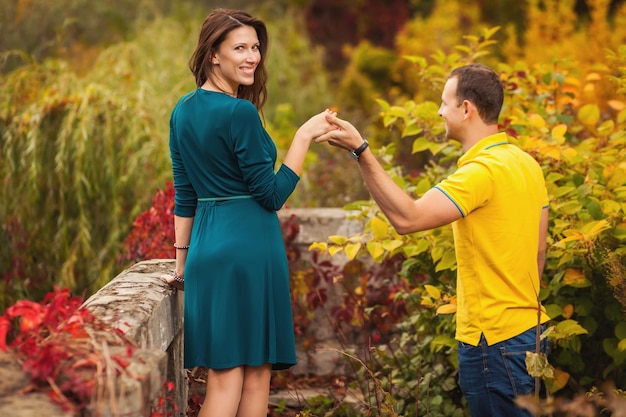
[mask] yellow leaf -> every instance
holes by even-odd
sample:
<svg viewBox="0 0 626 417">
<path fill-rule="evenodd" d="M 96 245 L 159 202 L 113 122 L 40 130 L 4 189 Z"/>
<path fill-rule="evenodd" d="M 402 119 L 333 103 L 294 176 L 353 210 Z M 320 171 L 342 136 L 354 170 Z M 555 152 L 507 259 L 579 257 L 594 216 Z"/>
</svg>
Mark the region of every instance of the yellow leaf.
<svg viewBox="0 0 626 417">
<path fill-rule="evenodd" d="M 436 300 L 440 299 L 441 295 L 441 291 L 436 287 L 432 285 L 427 285 L 424 285 L 424 287 L 429 295 L 431 297 Z"/>
<path fill-rule="evenodd" d="M 384 249 L 382 244 L 378 242 L 369 241 L 366 246 L 369 253 L 372 258 L 376 260 L 380 258 L 384 253 Z"/>
<path fill-rule="evenodd" d="M 332 246 L 331 248 L 330 246 L 328 250 L 330 255 L 333 256 L 338 253 L 342 251 L 343 249 L 343 247 L 339 246 Z"/>
<path fill-rule="evenodd" d="M 328 246 L 326 242 L 314 242 L 309 246 L 308 250 L 311 251 L 317 250 L 324 251 L 324 252 L 328 250 Z"/>
<path fill-rule="evenodd" d="M 603 78 L 602 77 L 599 73 L 593 72 L 594 73 L 590 73 L 586 76 L 586 80 L 589 81 L 599 81 Z"/>
<path fill-rule="evenodd" d="M 540 147 L 539 152 L 543 155 L 548 156 L 556 160 L 560 160 L 560 154 L 559 149 L 555 146 L 545 146 L 541 148 Z"/>
<path fill-rule="evenodd" d="M 457 305 L 455 304 L 444 304 L 437 308 L 436 313 L 439 314 L 452 314 L 456 313 L 457 309 Z"/>
<path fill-rule="evenodd" d="M 337 245 L 342 245 L 346 243 L 347 242 L 347 238 L 344 236 L 337 235 L 333 235 L 328 237 L 328 240 L 333 243 Z"/>
<path fill-rule="evenodd" d="M 377 217 L 373 217 L 371 220 L 371 226 L 372 232 L 375 238 L 380 239 L 382 239 L 388 236 L 388 226 L 386 222 L 385 222 L 381 219 Z"/>
<path fill-rule="evenodd" d="M 429 297 L 422 297 L 421 300 L 420 305 L 428 307 L 433 307 L 434 305 L 434 304 L 433 300 Z"/>
<path fill-rule="evenodd" d="M 383 242 L 383 248 L 388 251 L 391 252 L 400 247 L 404 244 L 402 240 L 394 239 L 396 240 L 388 240 Z"/>
<path fill-rule="evenodd" d="M 545 381 L 548 388 L 551 393 L 554 393 L 566 386 L 570 376 L 570 374 L 564 371 L 559 369 L 554 369 L 554 378 L 549 380 Z"/>
<path fill-rule="evenodd" d="M 565 284 L 577 288 L 581 288 L 588 287 L 590 284 L 581 270 L 577 268 L 569 268 L 566 272 L 562 282 Z M 565 308 L 564 310 L 564 316 L 565 314 Z"/>
<path fill-rule="evenodd" d="M 350 243 L 345 246 L 345 253 L 348 259 L 353 260 L 356 256 L 361 248 L 361 244 L 359 243 Z"/>
<path fill-rule="evenodd" d="M 600 110 L 598 106 L 594 104 L 589 104 L 582 106 L 578 112 L 578 120 L 584 124 L 591 126 L 593 126 L 599 121 L 600 117 Z"/>
<path fill-rule="evenodd" d="M 581 233 L 577 233 L 579 232 L 572 234 L 569 236 L 559 241 L 558 243 L 565 243 L 573 241 L 584 240 L 585 240 L 585 236 Z"/>
<path fill-rule="evenodd" d="M 587 238 L 590 240 L 596 237 L 602 232 L 611 228 L 611 226 L 609 222 L 605 220 L 601 220 L 594 223 L 592 228 L 586 233 Z M 584 225 L 587 226 L 589 225 Z"/>
<path fill-rule="evenodd" d="M 531 114 L 530 117 L 530 124 L 534 127 L 538 129 L 542 129 L 545 128 L 546 124 L 545 120 L 539 115 L 537 114 Z"/>
<path fill-rule="evenodd" d="M 564 137 L 564 136 L 567 131 L 567 125 L 565 124 L 559 124 L 553 128 L 551 133 L 553 138 L 559 137 Z"/>
</svg>

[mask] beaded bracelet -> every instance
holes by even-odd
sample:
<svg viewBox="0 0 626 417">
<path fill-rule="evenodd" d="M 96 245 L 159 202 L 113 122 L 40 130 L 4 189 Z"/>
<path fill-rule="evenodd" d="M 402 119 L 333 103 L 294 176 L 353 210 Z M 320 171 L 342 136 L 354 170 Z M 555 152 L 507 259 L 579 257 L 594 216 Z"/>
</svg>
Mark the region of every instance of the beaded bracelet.
<svg viewBox="0 0 626 417">
<path fill-rule="evenodd" d="M 189 249 L 190 246 L 188 245 L 184 246 L 180 246 L 175 243 L 173 245 L 175 249 L 177 249 L 184 250 Z"/>
<path fill-rule="evenodd" d="M 182 277 L 178 276 L 178 275 L 174 269 L 173 274 L 173 276 L 174 280 L 180 283 L 184 283 L 184 277 Z"/>
</svg>

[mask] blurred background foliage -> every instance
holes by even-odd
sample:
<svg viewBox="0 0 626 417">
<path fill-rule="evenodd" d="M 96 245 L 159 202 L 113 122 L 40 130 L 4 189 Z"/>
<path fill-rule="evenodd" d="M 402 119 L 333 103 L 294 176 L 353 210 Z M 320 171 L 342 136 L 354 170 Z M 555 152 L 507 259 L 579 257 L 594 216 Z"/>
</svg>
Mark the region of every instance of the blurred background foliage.
<svg viewBox="0 0 626 417">
<path fill-rule="evenodd" d="M 41 299 L 55 284 L 89 296 L 137 258 L 125 252 L 124 241 L 130 235 L 139 242 L 150 228 L 138 220 L 162 215 L 139 216 L 150 210 L 153 197 L 165 206 L 163 189 L 171 178 L 168 143 L 168 117 L 179 96 L 196 87 L 187 65 L 203 18 L 215 6 L 244 8 L 266 20 L 270 34 L 268 102 L 264 110 L 266 126 L 283 155 L 297 127 L 312 115 L 332 105 L 362 130 L 395 180 L 417 197 L 453 169 L 460 149 L 445 140 L 437 108 L 445 77 L 455 65 L 479 61 L 499 69 L 508 90 L 501 125 L 543 164 L 552 201 L 549 257 L 540 296 L 556 322 L 580 323 L 588 334 L 574 336 L 563 330 L 556 339 L 552 360 L 560 374 L 552 389 L 588 387 L 604 377 L 623 384 L 626 359 L 625 195 L 624 136 L 626 129 L 626 6 L 624 0 L 483 0 L 469 3 L 456 0 L 383 0 L 174 1 L 0 0 L 0 311 L 20 298 Z M 389 322 L 370 320 L 379 308 L 385 318 L 394 310 L 395 325 L 402 333 L 402 352 L 388 352 L 383 343 L 373 355 L 384 387 L 394 395 L 395 407 L 409 415 L 416 414 L 413 392 L 418 381 L 433 397 L 420 402 L 421 412 L 461 415 L 458 391 L 454 403 L 439 401 L 457 389 L 449 382 L 455 371 L 454 319 L 434 309 L 451 305 L 455 265 L 449 228 L 444 228 L 404 237 L 397 236 L 369 198 L 358 171 L 347 155 L 330 147 L 313 145 L 301 183 L 287 204 L 298 207 L 348 207 L 359 210 L 367 223 L 362 235 L 328 243 L 328 247 L 349 252 L 350 258 L 369 257 L 382 265 L 372 270 L 352 266 L 343 275 L 358 274 L 345 299 L 359 299 L 359 308 L 346 303 L 343 316 L 357 332 Z M 387 326 L 374 335 L 389 334 Z M 381 298 L 382 289 L 395 291 Z"/>
<path fill-rule="evenodd" d="M 557 277 L 546 285 L 544 296 L 559 309 L 571 304 L 591 307 L 584 302 L 587 280 L 578 289 L 561 281 L 582 270 L 590 283 L 605 276 L 607 268 L 619 276 L 624 237 L 623 144 L 626 46 L 626 7 L 623 0 L 512 0 L 465 2 L 450 0 L 377 0 L 173 1 L 0 0 L 0 311 L 19 298 L 39 299 L 56 284 L 90 295 L 129 264 L 120 261 L 123 243 L 139 214 L 148 209 L 155 194 L 171 179 L 168 144 L 169 113 L 179 97 L 195 87 L 187 65 L 203 18 L 215 6 L 246 8 L 266 21 L 270 33 L 269 100 L 264 110 L 266 127 L 283 153 L 298 126 L 313 114 L 331 105 L 362 130 L 398 182 L 417 195 L 452 169 L 459 149 L 442 141 L 442 127 L 436 110 L 446 74 L 457 64 L 478 61 L 497 67 L 509 86 L 501 124 L 542 162 L 558 204 L 553 208 L 551 271 Z M 300 207 L 342 206 L 369 198 L 357 169 L 346 154 L 326 146 L 312 146 L 301 183 L 287 204 Z M 449 232 L 441 229 L 402 244 L 409 261 L 401 271 L 446 277 L 454 270 Z M 590 231 L 602 219 L 612 227 L 597 233 L 607 239 L 600 244 L 618 255 L 609 262 L 592 250 Z M 396 236 L 384 234 L 363 243 L 378 261 L 384 257 L 377 247 L 395 247 Z M 613 337 L 605 348 L 620 363 L 604 364 L 609 373 L 623 368 L 621 337 Z M 587 375 L 578 344 L 560 361 L 578 366 L 574 371 Z M 364 216 L 380 217 L 376 210 L 365 204 Z M 433 324 L 433 318 L 415 315 L 413 320 Z M 562 242 L 578 233 L 586 238 Z M 569 146 L 584 157 L 573 158 Z M 612 306 L 612 323 L 619 322 Z M 438 289 L 446 295 L 448 282 Z"/>
</svg>

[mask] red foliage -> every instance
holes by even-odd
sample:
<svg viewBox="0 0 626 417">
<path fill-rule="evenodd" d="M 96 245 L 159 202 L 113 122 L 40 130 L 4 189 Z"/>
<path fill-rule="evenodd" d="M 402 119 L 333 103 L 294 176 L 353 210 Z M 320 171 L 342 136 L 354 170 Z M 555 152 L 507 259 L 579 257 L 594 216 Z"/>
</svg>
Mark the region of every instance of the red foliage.
<svg viewBox="0 0 626 417">
<path fill-rule="evenodd" d="M 342 303 L 332 308 L 333 325 L 339 329 L 344 324 L 358 333 L 365 332 L 374 343 L 385 342 L 396 324 L 406 315 L 405 300 L 396 296 L 400 293 L 406 292 L 409 285 L 407 281 L 399 278 L 397 274 L 402 264 L 402 257 L 398 256 L 387 260 L 380 264 L 373 264 L 367 268 L 361 261 L 354 260 L 347 263 L 342 268 L 329 261 L 320 261 L 315 252 L 313 257 L 315 273 L 330 284 L 336 283 L 344 289 Z M 317 307 L 314 303 L 310 303 L 313 308 Z"/>
<path fill-rule="evenodd" d="M 176 415 L 178 411 L 178 407 L 175 398 L 175 384 L 170 381 L 166 381 L 163 385 L 161 394 L 158 399 L 156 405 L 152 409 L 151 413 L 149 417 L 172 417 Z"/>
<path fill-rule="evenodd" d="M 97 381 L 96 374 L 106 369 L 108 361 L 88 330 L 107 332 L 109 344 L 126 345 L 126 355 L 130 357 L 133 351 L 131 344 L 117 331 L 112 331 L 94 317 L 89 310 L 81 308 L 83 302 L 81 298 L 71 296 L 69 290 L 56 288 L 53 292 L 48 294 L 41 303 L 26 300 L 22 300 L 7 308 L 4 315 L 0 317 L 0 347 L 3 351 L 12 350 L 21 362 L 23 371 L 30 375 L 32 384 L 30 389 L 47 390 L 52 399 L 68 409 L 80 410 L 86 407 L 90 400 Z M 109 356 L 117 374 L 128 367 L 128 360 L 119 354 Z"/>
<path fill-rule="evenodd" d="M 173 219 L 174 201 L 175 192 L 172 181 L 168 181 L 166 185 L 165 191 L 159 189 L 153 197 L 152 202 L 152 207 L 138 216 L 133 223 L 134 228 L 125 240 L 123 245 L 124 249 L 123 253 L 120 257 L 120 262 L 136 262 L 149 259 L 173 259 L 175 256 L 175 251 L 172 245 L 175 239 L 174 223 Z"/>
</svg>

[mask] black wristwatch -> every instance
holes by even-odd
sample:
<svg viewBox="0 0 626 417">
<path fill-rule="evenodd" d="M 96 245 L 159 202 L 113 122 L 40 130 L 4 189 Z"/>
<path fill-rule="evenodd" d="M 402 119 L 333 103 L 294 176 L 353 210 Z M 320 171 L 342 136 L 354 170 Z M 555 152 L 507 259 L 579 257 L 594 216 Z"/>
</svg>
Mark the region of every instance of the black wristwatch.
<svg viewBox="0 0 626 417">
<path fill-rule="evenodd" d="M 352 151 L 349 152 L 350 155 L 353 159 L 358 161 L 359 157 L 361 154 L 369 145 L 368 141 L 364 139 L 364 143 L 356 149 Z"/>
</svg>

